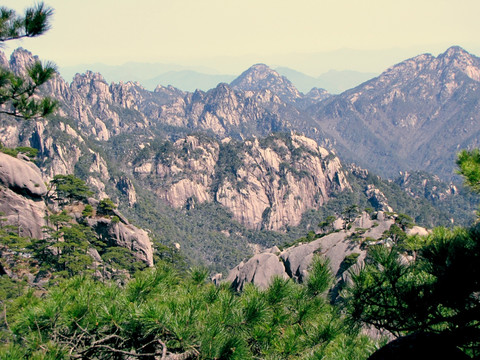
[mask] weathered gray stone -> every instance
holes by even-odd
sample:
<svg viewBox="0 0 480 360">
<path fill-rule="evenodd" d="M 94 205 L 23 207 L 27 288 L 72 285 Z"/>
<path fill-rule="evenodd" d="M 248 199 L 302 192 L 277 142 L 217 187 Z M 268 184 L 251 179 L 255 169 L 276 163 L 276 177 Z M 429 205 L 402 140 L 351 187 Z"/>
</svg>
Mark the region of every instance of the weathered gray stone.
<svg viewBox="0 0 480 360">
<path fill-rule="evenodd" d="M 252 283 L 263 289 L 267 288 L 271 282 L 272 278 L 276 276 L 287 279 L 288 275 L 286 274 L 284 265 L 276 255 L 269 253 L 263 253 L 255 255 L 245 263 L 242 263 L 230 271 L 226 281 L 232 284 L 232 287 L 238 291 L 242 290 L 246 282 L 247 283 Z"/>
<path fill-rule="evenodd" d="M 310 264 L 313 258 L 313 254 L 317 251 L 321 251 L 321 239 L 317 240 L 307 244 L 302 244 L 288 249 L 283 252 L 280 256 L 284 263 L 287 274 L 292 278 L 298 281 L 303 281 L 304 270 L 306 270 Z"/>
<path fill-rule="evenodd" d="M 45 195 L 47 191 L 46 187 L 41 176 L 40 170 L 33 163 L 18 159 L 0 152 L 0 183 L 18 193 L 24 195 L 34 198 L 39 198 Z"/>
<path fill-rule="evenodd" d="M 366 212 L 362 212 L 360 216 L 354 220 L 354 227 L 365 228 L 370 228 L 373 224 L 372 219 L 371 221 L 370 215 Z"/>
<path fill-rule="evenodd" d="M 377 210 L 382 211 L 393 212 L 393 210 L 388 204 L 388 200 L 384 194 L 372 184 L 370 184 L 365 191 L 365 193 L 369 200 L 372 205 Z"/>
<path fill-rule="evenodd" d="M 6 224 L 18 226 L 20 235 L 28 237 L 39 238 L 43 238 L 43 232 L 42 227 L 46 225 L 44 217 L 47 215 L 45 202 L 41 201 L 36 201 L 31 198 L 23 196 L 18 193 L 13 191 L 9 188 L 0 186 L 0 212 L 4 214 L 2 217 L 6 219 Z"/>
<path fill-rule="evenodd" d="M 426 229 L 422 227 L 418 226 L 413 226 L 411 229 L 407 229 L 406 231 L 407 235 L 411 236 L 414 235 L 425 236 L 429 234 L 429 231 Z"/>
<path fill-rule="evenodd" d="M 122 222 L 114 223 L 109 219 L 105 218 L 91 218 L 87 220 L 89 226 L 91 226 L 102 238 L 106 243 L 110 245 L 124 247 L 133 251 L 133 253 L 137 259 L 144 262 L 151 267 L 154 265 L 153 258 L 153 250 L 151 242 L 147 232 L 130 224 L 126 224 Z"/>
<path fill-rule="evenodd" d="M 357 219 L 355 225 L 369 230 L 352 238 L 354 230 L 346 230 L 336 231 L 308 243 L 301 243 L 280 252 L 276 246 L 254 256 L 249 260 L 240 264 L 231 271 L 226 281 L 232 284 L 235 289 L 242 289 L 247 281 L 265 287 L 269 282 L 269 277 L 276 275 L 286 276 L 298 282 L 305 281 L 313 259 L 317 254 L 328 259 L 331 271 L 338 281 L 348 281 L 348 276 L 345 272 L 346 268 L 342 265 L 347 255 L 354 253 L 358 254 L 356 266 L 363 263 L 367 250 L 361 247 L 361 238 L 372 237 L 376 239 L 380 238 L 385 230 L 389 229 L 394 222 L 390 217 L 381 221 L 373 220 L 365 213 Z"/>
</svg>

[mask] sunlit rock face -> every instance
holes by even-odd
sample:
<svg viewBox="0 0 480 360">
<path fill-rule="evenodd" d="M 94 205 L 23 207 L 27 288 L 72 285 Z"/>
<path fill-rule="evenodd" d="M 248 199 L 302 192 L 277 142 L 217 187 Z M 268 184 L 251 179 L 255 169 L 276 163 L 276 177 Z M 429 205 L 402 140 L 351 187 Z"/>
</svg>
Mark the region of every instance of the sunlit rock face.
<svg viewBox="0 0 480 360">
<path fill-rule="evenodd" d="M 286 225 L 295 226 L 300 222 L 302 214 L 308 209 L 317 208 L 325 203 L 332 192 L 340 192 L 349 188 L 339 160 L 335 155 L 317 145 L 315 141 L 304 136 L 296 135 L 272 136 L 262 140 L 255 139 L 244 142 L 226 141 L 221 142 L 203 137 L 190 136 L 176 141 L 168 152 L 164 150 L 135 164 L 135 176 L 150 179 L 157 194 L 175 207 L 185 206 L 192 198 L 199 202 L 217 201 L 231 211 L 235 219 L 252 229 L 261 229 L 282 230 Z"/>
</svg>

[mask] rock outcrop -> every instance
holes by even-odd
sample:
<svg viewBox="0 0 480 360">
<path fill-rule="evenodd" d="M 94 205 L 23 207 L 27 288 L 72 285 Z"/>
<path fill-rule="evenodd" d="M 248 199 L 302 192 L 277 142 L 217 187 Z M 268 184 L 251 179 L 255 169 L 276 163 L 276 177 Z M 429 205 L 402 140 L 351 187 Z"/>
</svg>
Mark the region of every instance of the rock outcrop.
<svg viewBox="0 0 480 360">
<path fill-rule="evenodd" d="M 0 152 L 0 211 L 7 224 L 17 226 L 19 235 L 40 240 L 45 237 L 44 228 L 47 224 L 45 219 L 50 213 L 47 208 L 46 199 L 47 190 L 38 167 L 30 161 L 13 157 L 4 153 Z M 118 211 L 114 210 L 114 215 L 121 220 L 115 222 L 110 218 L 99 216 L 88 218 L 87 222 L 105 242 L 111 246 L 123 247 L 129 249 L 139 261 L 143 261 L 149 266 L 153 266 L 153 251 L 152 244 L 147 233 L 143 230 L 131 225 Z M 82 218 L 81 211 L 71 204 L 71 211 L 74 218 Z M 89 251 L 97 262 L 98 252 Z M 94 200 L 94 205 L 98 205 L 98 201 Z M 59 204 L 51 204 L 54 208 Z"/>
<path fill-rule="evenodd" d="M 272 279 L 275 277 L 279 277 L 284 279 L 288 278 L 284 265 L 279 257 L 272 253 L 267 252 L 255 255 L 245 263 L 241 263 L 231 271 L 226 281 L 232 284 L 232 286 L 236 291 L 241 291 L 246 283 L 252 283 L 263 289 L 267 288 L 270 284 Z"/>
<path fill-rule="evenodd" d="M 350 230 L 344 230 L 333 232 L 309 242 L 301 243 L 283 250 L 276 248 L 269 249 L 255 255 L 247 261 L 242 263 L 230 271 L 229 275 L 225 281 L 231 284 L 234 289 L 239 290 L 243 288 L 246 283 L 252 283 L 262 288 L 266 288 L 270 284 L 272 277 L 290 278 L 301 283 L 307 279 L 309 268 L 315 255 L 323 256 L 329 259 L 331 271 L 338 281 L 343 278 L 343 274 L 345 270 L 344 261 L 351 254 L 357 254 L 356 262 L 360 263 L 365 259 L 366 249 L 362 244 L 366 238 L 379 239 L 385 230 L 389 229 L 394 222 L 394 218 L 379 216 L 382 220 L 372 219 L 365 211 L 354 220 Z M 365 226 L 360 229 L 360 225 Z"/>
<path fill-rule="evenodd" d="M 42 197 L 48 192 L 41 176 L 40 170 L 31 162 L 19 159 L 0 152 L 0 211 L 8 224 L 18 226 L 20 235 L 36 238 L 42 238 L 43 234 L 42 227 L 46 225 L 44 218 L 47 214 L 46 207 Z"/>
<path fill-rule="evenodd" d="M 93 218 L 88 220 L 89 226 L 96 231 L 104 242 L 110 246 L 117 246 L 126 248 L 132 251 L 137 259 L 146 263 L 150 267 L 154 266 L 153 257 L 153 249 L 152 244 L 147 232 L 134 226 L 134 225 L 122 222 L 112 222 L 112 220 L 107 218 Z"/>
<path fill-rule="evenodd" d="M 372 184 L 371 184 L 366 187 L 365 193 L 370 202 L 374 208 L 380 211 L 392 212 L 393 210 L 388 204 L 388 200 L 386 196 L 378 189 Z"/>
<path fill-rule="evenodd" d="M 151 155 L 136 162 L 135 173 L 140 179 L 147 178 L 156 178 L 154 189 L 156 193 L 174 207 L 183 207 L 191 197 L 201 203 L 215 200 L 231 211 L 235 219 L 249 228 L 279 230 L 287 225 L 294 226 L 300 222 L 302 214 L 308 209 L 317 208 L 325 203 L 333 192 L 340 192 L 350 188 L 338 158 L 328 151 L 318 146 L 315 141 L 304 136 L 296 135 L 272 136 L 262 140 L 255 139 L 241 143 L 230 140 L 219 142 L 204 136 L 189 136 L 174 143 L 161 146 L 157 152 L 152 151 Z"/>
<path fill-rule="evenodd" d="M 41 174 L 37 166 L 30 162 L 18 159 L 4 153 L 0 153 L 0 183 L 16 192 L 31 198 L 39 199 L 46 194 L 47 190 L 45 185 L 42 179 Z"/>
</svg>

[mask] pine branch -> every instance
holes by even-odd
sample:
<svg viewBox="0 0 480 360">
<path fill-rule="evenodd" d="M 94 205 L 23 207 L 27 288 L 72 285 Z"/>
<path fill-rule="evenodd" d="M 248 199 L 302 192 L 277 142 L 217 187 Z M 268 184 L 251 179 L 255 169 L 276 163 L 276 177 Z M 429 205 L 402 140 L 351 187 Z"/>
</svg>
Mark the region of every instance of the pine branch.
<svg viewBox="0 0 480 360">
<path fill-rule="evenodd" d="M 40 3 L 33 7 L 29 8 L 25 11 L 25 15 L 23 17 L 19 16 L 12 10 L 2 7 L 0 9 L 0 42 L 15 40 L 27 37 L 35 37 L 44 33 L 50 29 L 50 20 L 54 12 L 52 8 L 44 5 L 44 3 Z"/>
</svg>

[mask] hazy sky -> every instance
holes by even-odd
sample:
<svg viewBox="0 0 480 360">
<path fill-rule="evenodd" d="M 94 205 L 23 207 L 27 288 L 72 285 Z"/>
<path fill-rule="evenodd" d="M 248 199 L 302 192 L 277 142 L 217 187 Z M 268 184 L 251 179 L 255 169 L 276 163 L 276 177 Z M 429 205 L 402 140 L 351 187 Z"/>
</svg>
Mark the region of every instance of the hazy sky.
<svg viewBox="0 0 480 360">
<path fill-rule="evenodd" d="M 94 0 L 50 0 L 45 3 L 56 10 L 51 31 L 38 38 L 7 43 L 6 53 L 21 45 L 46 60 L 52 60 L 62 67 L 89 63 L 122 64 L 126 62 L 158 62 L 208 66 L 222 72 L 238 72 L 257 62 L 287 66 L 317 76 L 325 66 L 366 71 L 380 71 L 389 61 L 398 60 L 424 52 L 437 54 L 452 45 L 459 45 L 474 53 L 480 50 L 480 0 L 295 0 Z M 2 0 L 1 4 L 21 12 L 35 1 L 13 0 Z M 368 60 L 376 54 L 387 58 Z M 328 60 L 322 65 L 322 53 Z"/>
</svg>

